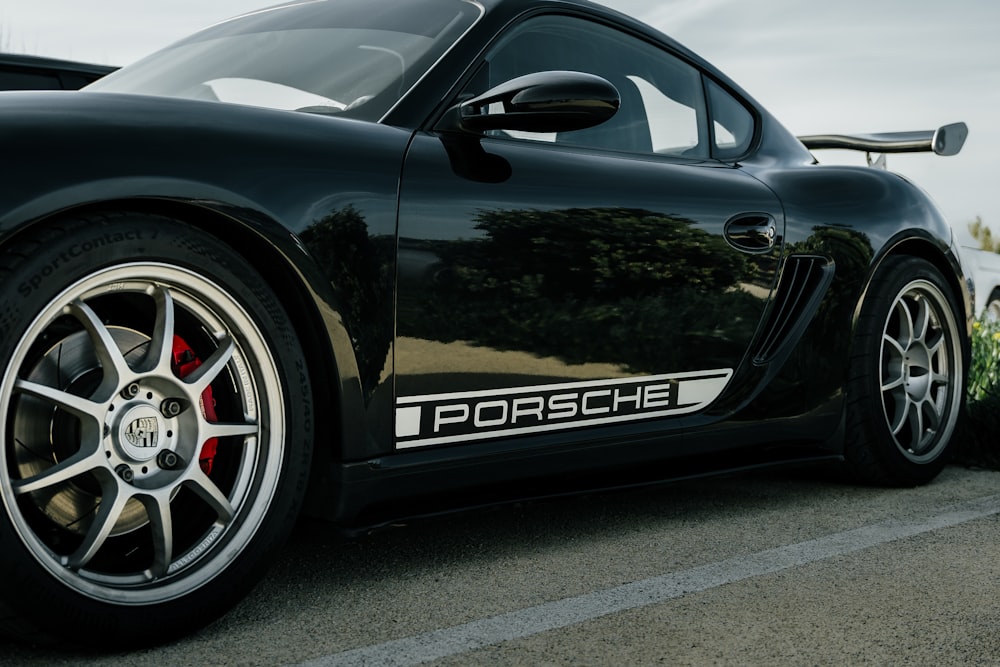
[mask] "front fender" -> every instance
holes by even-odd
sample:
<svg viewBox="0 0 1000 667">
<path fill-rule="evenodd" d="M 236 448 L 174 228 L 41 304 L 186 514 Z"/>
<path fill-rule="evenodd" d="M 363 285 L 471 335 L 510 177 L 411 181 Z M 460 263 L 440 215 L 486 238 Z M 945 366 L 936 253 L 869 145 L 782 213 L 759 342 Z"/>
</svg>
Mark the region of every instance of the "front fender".
<svg viewBox="0 0 1000 667">
<path fill-rule="evenodd" d="M 79 210 L 125 205 L 135 210 L 150 210 L 182 217 L 233 244 L 280 289 L 296 285 L 313 315 L 302 320 L 317 322 L 321 351 L 336 359 L 337 409 L 345 415 L 343 433 L 329 433 L 337 442 L 337 459 L 360 460 L 391 450 L 391 380 L 395 263 L 396 212 L 400 166 L 410 133 L 398 128 L 326 117 L 208 102 L 94 93 L 0 93 L 0 138 L 8 155 L 19 155 L 17 164 L 0 183 L 0 244 L 33 222 Z M 319 375 L 327 375 L 326 366 L 317 363 Z"/>
</svg>

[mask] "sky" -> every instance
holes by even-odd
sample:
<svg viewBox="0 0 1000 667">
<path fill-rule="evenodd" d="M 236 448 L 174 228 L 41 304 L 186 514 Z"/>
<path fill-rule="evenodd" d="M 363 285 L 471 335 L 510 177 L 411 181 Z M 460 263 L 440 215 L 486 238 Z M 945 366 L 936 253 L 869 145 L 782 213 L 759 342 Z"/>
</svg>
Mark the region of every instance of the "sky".
<svg viewBox="0 0 1000 667">
<path fill-rule="evenodd" d="M 889 169 L 905 175 L 929 192 L 961 236 L 975 216 L 1000 233 L 1000 171 L 993 165 L 1000 152 L 1000 51 L 994 34 L 1000 25 L 1000 2 L 985 0 L 840 0 L 824 3 L 783 0 L 603 0 L 605 4 L 651 24 L 709 60 L 765 106 L 796 135 L 922 130 L 964 120 L 971 134 L 961 155 L 945 158 L 932 155 L 897 155 L 888 157 Z M 274 4 L 273 0 L 90 0 L 0 0 L 0 50 L 123 66 L 194 31 L 231 16 Z M 825 163 L 864 164 L 864 154 L 824 150 L 816 155 Z"/>
</svg>

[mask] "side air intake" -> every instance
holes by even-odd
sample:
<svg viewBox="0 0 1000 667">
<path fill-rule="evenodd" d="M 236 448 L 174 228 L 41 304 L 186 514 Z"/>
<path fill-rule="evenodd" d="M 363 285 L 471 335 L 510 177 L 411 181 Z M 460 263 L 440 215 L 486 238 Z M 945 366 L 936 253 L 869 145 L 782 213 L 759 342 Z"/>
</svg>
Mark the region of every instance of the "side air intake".
<svg viewBox="0 0 1000 667">
<path fill-rule="evenodd" d="M 783 350 L 791 349 L 815 313 L 834 275 L 834 262 L 826 257 L 793 255 L 787 259 L 779 281 L 775 302 L 766 321 L 753 361 L 757 366 L 773 362 Z"/>
</svg>

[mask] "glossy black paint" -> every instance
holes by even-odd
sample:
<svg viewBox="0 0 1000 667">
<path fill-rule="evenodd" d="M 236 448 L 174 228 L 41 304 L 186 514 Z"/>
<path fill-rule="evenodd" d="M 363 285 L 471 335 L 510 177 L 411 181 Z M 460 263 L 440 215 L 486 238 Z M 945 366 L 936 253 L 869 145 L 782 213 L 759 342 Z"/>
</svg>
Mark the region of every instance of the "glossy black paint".
<svg viewBox="0 0 1000 667">
<path fill-rule="evenodd" d="M 798 140 L 724 75 L 678 44 L 635 21 L 581 1 L 490 0 L 484 17 L 379 124 L 214 103 L 99 93 L 0 93 L 0 141 L 18 165 L 0 181 L 0 245 L 41 220 L 83 211 L 122 210 L 156 211 L 187 220 L 235 247 L 282 292 L 310 358 L 322 423 L 309 512 L 349 523 L 376 522 L 386 513 L 409 513 L 596 485 L 615 486 L 752 465 L 834 457 L 840 452 L 845 378 L 853 322 L 872 273 L 885 256 L 901 253 L 923 256 L 941 267 L 964 304 L 969 301 L 947 225 L 928 198 L 901 177 L 875 170 L 819 166 Z M 504 30 L 528 16 L 548 11 L 607 23 L 663 47 L 748 104 L 758 127 L 748 154 L 735 161 L 638 158 L 456 133 L 442 123 L 478 59 Z M 732 368 L 734 381 L 708 410 L 684 416 L 397 452 L 393 432 L 395 400 L 400 396 L 710 369 Z M 756 362 L 782 270 L 792 255 L 817 256 L 836 268 L 812 315 L 768 362 Z M 774 222 L 774 245 L 747 250 L 726 235 L 727 224 L 763 218 Z M 581 262 L 593 242 L 620 259 L 602 273 Z M 646 263 L 653 277 L 618 270 L 636 260 Z M 588 318 L 615 308 L 615 327 Z M 661 254 L 628 256 L 660 241 Z M 510 481 L 548 479 L 517 490 Z M 466 495 L 439 503 L 459 489 Z M 544 291 L 531 281 L 543 275 Z"/>
<path fill-rule="evenodd" d="M 723 237 L 724 223 L 742 211 L 763 211 L 781 220 L 781 206 L 769 189 L 739 170 L 718 166 L 636 160 L 618 155 L 593 156 L 588 150 L 483 139 L 478 144 L 485 153 L 508 164 L 511 176 L 502 182 L 485 182 L 465 172 L 445 147 L 448 139 L 419 133 L 411 146 L 404 166 L 399 218 L 399 272 L 396 368 L 398 394 L 409 395 L 515 386 L 536 375 L 534 356 L 559 359 L 546 381 L 694 371 L 717 366 L 735 368 L 746 353 L 773 283 L 778 252 L 749 256 L 728 245 Z M 405 348 L 414 340 L 464 343 L 531 354 L 507 362 L 494 358 L 464 362 L 449 373 L 437 364 L 429 373 L 422 352 Z M 591 248 L 597 246 L 621 263 L 617 266 L 596 265 Z M 607 331 L 591 315 L 604 308 L 615 321 Z M 726 288 L 751 279 L 759 297 Z M 555 312 L 559 323 L 534 327 L 531 323 Z M 602 365 L 589 373 L 573 366 L 586 363 Z M 443 201 L 440 191 L 462 193 Z M 609 170 L 620 177 L 610 182 L 605 178 Z M 432 271 L 410 268 L 431 263 Z M 628 312 L 617 310 L 628 301 Z M 613 331 L 626 321 L 626 330 Z M 545 285 L 532 287 L 540 277 Z"/>
<path fill-rule="evenodd" d="M 476 98 L 462 103 L 458 108 L 457 129 L 478 132 L 500 129 L 536 132 L 557 132 L 589 128 L 607 121 L 618 111 L 621 101 L 618 91 L 607 81 L 597 76 L 571 71 L 554 71 L 529 74 L 504 83 Z M 494 114 L 487 112 L 488 106 L 495 103 L 502 104 L 503 113 Z"/>
<path fill-rule="evenodd" d="M 328 431 L 333 441 L 349 443 L 344 454 L 357 459 L 385 449 L 391 432 L 382 412 L 368 410 L 374 402 L 391 403 L 391 382 L 379 376 L 392 339 L 392 258 L 398 173 L 410 133 L 388 126 L 244 107 L 158 98 L 88 93 L 0 93 L 0 140 L 23 157 L 18 171 L 0 184 L 0 200 L 3 204 L 0 232 L 6 238 L 23 226 L 53 215 L 71 215 L 73 211 L 122 208 L 163 211 L 189 220 L 241 249 L 251 262 L 279 285 L 287 285 L 303 304 L 302 336 L 317 341 L 316 359 L 329 396 L 339 396 L 345 407 L 342 418 Z M 390 276 L 382 286 L 363 281 L 333 286 L 330 282 L 344 271 Z M 42 151 L 36 145 L 39 131 L 52 148 Z M 389 258 L 377 250 L 389 244 Z"/>
</svg>

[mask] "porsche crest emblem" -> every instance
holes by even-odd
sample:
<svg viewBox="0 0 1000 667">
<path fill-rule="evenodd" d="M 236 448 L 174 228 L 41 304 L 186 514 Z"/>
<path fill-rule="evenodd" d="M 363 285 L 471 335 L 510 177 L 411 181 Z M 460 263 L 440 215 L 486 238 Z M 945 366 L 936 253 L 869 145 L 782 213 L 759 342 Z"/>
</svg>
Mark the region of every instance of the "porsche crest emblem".
<svg viewBox="0 0 1000 667">
<path fill-rule="evenodd" d="M 158 425 L 157 420 L 153 417 L 140 417 L 130 422 L 124 431 L 124 435 L 129 444 L 135 447 L 144 448 L 156 448 L 158 441 Z"/>
</svg>

